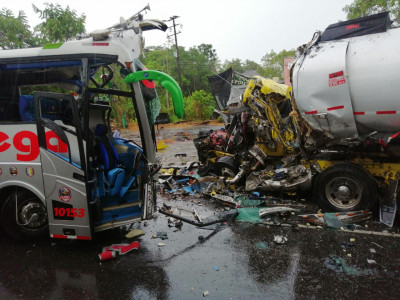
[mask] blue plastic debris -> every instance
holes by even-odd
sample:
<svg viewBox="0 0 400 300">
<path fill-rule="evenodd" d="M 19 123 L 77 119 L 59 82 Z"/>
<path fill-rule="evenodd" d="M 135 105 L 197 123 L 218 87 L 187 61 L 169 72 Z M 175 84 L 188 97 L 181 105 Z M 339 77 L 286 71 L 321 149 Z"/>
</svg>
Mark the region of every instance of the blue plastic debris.
<svg viewBox="0 0 400 300">
<path fill-rule="evenodd" d="M 181 188 L 186 192 L 191 193 L 189 194 L 194 194 L 195 193 L 191 187 L 189 186 L 185 186 Z"/>
<path fill-rule="evenodd" d="M 189 180 L 189 178 L 182 178 L 184 179 L 176 180 L 176 182 L 181 183 L 188 182 Z"/>
</svg>

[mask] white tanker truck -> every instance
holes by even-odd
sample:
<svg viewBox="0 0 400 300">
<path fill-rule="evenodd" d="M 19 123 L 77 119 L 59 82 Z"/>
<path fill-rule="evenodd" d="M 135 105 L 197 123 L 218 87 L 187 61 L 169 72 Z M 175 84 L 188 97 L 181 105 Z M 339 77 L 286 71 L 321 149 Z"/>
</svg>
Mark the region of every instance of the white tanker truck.
<svg viewBox="0 0 400 300">
<path fill-rule="evenodd" d="M 380 199 L 395 202 L 397 186 L 400 176 L 400 69 L 398 65 L 400 61 L 400 28 L 391 28 L 388 12 L 330 25 L 323 33 L 316 32 L 311 42 L 298 48 L 296 58 L 291 69 L 292 88 L 260 77 L 252 78 L 243 94 L 242 105 L 224 112 L 234 117 L 226 133 L 226 143 L 213 136 L 200 136 L 195 142 L 201 160 L 210 171 L 233 178 L 226 180 L 228 184 L 244 182 L 247 191 L 257 190 L 287 192 L 301 192 L 313 190 L 316 200 L 323 209 L 329 211 L 351 211 L 370 208 Z"/>
<path fill-rule="evenodd" d="M 355 208 L 370 208 L 381 194 L 381 200 L 388 200 L 395 197 L 398 181 L 400 177 L 400 90 L 400 72 L 398 66 L 400 55 L 397 50 L 400 46 L 400 28 L 391 28 L 389 16 L 387 12 L 331 25 L 322 33 L 317 33 L 309 44 L 299 49 L 299 54 L 292 68 L 292 103 L 297 111 L 297 128 L 301 146 L 306 153 L 318 153 L 319 158 L 313 157 L 318 174 L 314 184 L 317 200 L 325 209 L 344 210 L 351 210 Z"/>
</svg>

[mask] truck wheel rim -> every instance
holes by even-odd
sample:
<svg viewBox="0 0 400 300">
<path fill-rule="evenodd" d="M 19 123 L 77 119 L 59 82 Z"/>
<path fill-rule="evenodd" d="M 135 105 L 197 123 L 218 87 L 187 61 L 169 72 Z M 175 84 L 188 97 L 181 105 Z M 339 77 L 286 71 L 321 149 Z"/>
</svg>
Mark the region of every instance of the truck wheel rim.
<svg viewBox="0 0 400 300">
<path fill-rule="evenodd" d="M 330 181 L 326 186 L 326 196 L 329 202 L 336 207 L 342 209 L 349 209 L 354 207 L 361 201 L 362 191 L 362 187 L 359 182 L 347 177 L 336 177 Z"/>
<path fill-rule="evenodd" d="M 228 167 L 225 167 L 221 168 L 221 175 L 225 177 L 233 177 L 231 178 L 235 177 L 236 174 L 229 168 Z"/>
<path fill-rule="evenodd" d="M 29 201 L 22 204 L 19 210 L 19 221 L 25 229 L 32 230 L 37 230 L 43 228 L 47 223 L 47 217 L 46 208 L 42 204 L 35 201 Z"/>
</svg>

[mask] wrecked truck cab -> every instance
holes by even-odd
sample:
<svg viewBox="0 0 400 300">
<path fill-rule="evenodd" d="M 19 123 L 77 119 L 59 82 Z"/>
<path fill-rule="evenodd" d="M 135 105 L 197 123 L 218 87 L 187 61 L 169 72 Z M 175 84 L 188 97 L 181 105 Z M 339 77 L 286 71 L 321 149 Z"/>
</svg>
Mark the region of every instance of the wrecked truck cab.
<svg viewBox="0 0 400 300">
<path fill-rule="evenodd" d="M 268 157 L 280 157 L 289 155 L 294 152 L 295 139 L 296 137 L 292 118 L 288 115 L 291 110 L 290 99 L 290 94 L 291 88 L 283 84 L 276 83 L 275 81 L 256 76 L 249 83 L 243 95 L 243 104 L 249 107 L 253 115 L 247 126 L 253 126 L 252 130 L 255 134 L 255 145 L 259 148 L 253 147 L 253 149 L 259 153 L 258 149 Z"/>
<path fill-rule="evenodd" d="M 233 179 L 227 177 L 226 184 L 245 185 L 247 191 L 279 192 L 296 193 L 313 192 L 316 202 L 326 211 L 339 211 L 346 212 L 371 208 L 380 200 L 386 207 L 395 210 L 398 183 L 400 179 L 400 129 L 398 104 L 400 92 L 398 82 L 400 78 L 400 56 L 396 50 L 400 44 L 400 28 L 389 28 L 388 13 L 367 17 L 331 25 L 322 35 L 315 35 L 313 40 L 302 48 L 291 69 L 293 89 L 291 93 L 289 88 L 259 77 L 252 78 L 244 92 L 242 106 L 225 110 L 226 114 L 233 116 L 224 142 L 226 154 L 234 158 L 240 169 Z M 213 140 L 209 139 L 201 148 L 209 151 L 202 158 L 213 157 L 217 159 L 207 164 L 212 166 L 224 154 L 211 148 Z M 290 102 L 290 113 L 286 115 L 281 107 L 284 102 Z M 229 141 L 240 140 L 240 144 L 229 147 Z M 343 33 L 338 35 L 332 34 L 332 29 Z M 355 27 L 361 30 L 351 33 Z"/>
<path fill-rule="evenodd" d="M 230 170 L 225 174 L 231 177 L 228 183 L 236 183 L 252 172 L 261 170 L 269 166 L 278 166 L 280 158 L 293 154 L 296 147 L 296 132 L 292 118 L 289 114 L 291 110 L 290 97 L 290 87 L 262 77 L 256 76 L 249 81 L 242 98 L 241 106 L 225 110 L 224 113 L 231 116 L 231 121 L 226 130 L 220 130 L 209 133 L 202 133 L 194 141 L 201 162 L 205 165 L 204 169 L 209 172 L 214 171 L 217 175 L 224 176 L 223 171 Z"/>
</svg>

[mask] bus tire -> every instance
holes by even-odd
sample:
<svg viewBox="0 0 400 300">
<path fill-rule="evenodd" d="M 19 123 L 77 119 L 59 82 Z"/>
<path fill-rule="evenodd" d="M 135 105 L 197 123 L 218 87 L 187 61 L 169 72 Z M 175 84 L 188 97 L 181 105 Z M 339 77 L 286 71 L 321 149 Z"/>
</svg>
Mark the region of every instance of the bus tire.
<svg viewBox="0 0 400 300">
<path fill-rule="evenodd" d="M 49 233 L 48 228 L 48 220 L 46 207 L 44 205 L 41 200 L 31 193 L 22 189 L 18 189 L 7 198 L 1 210 L 1 226 L 5 233 L 11 237 L 14 241 L 28 241 L 44 237 L 45 235 Z"/>
<path fill-rule="evenodd" d="M 349 163 L 339 163 L 328 168 L 318 175 L 315 181 L 314 190 L 315 199 L 318 205 L 325 211 L 340 212 L 344 212 L 369 209 L 376 203 L 378 195 L 377 193 L 378 189 L 377 183 L 374 180 L 363 168 L 355 164 Z"/>
</svg>

